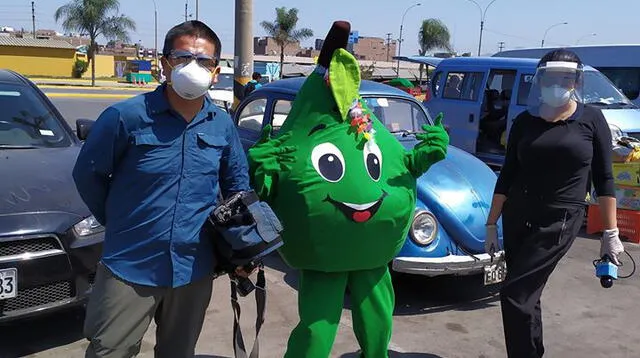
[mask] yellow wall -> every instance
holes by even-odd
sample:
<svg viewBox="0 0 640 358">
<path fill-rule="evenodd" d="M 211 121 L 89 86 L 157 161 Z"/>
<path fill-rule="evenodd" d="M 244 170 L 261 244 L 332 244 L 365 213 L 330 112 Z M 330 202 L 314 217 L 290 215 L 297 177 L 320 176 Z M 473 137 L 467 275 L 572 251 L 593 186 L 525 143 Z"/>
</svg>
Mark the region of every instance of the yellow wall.
<svg viewBox="0 0 640 358">
<path fill-rule="evenodd" d="M 115 61 L 121 61 L 134 60 L 137 58 L 132 56 L 129 57 L 125 56 L 103 55 L 98 54 L 96 57 L 96 68 L 95 77 L 112 77 L 116 76 Z M 91 78 L 91 66 L 90 64 L 88 70 L 83 74 L 82 78 Z M 86 61 L 86 55 L 84 56 L 78 54 L 78 58 Z M 156 62 L 152 58 L 152 65 Z"/>
<path fill-rule="evenodd" d="M 95 61 L 95 78 L 102 77 L 111 77 L 115 76 L 114 61 L 114 56 L 110 55 L 99 55 L 99 54 L 95 56 L 96 63 Z M 87 71 L 83 74 L 82 78 L 91 78 L 91 64 L 89 64 Z"/>
<path fill-rule="evenodd" d="M 15 46 L 0 46 L 0 68 L 13 70 L 24 75 L 37 76 L 71 77 L 74 59 L 75 49 L 39 48 Z"/>
</svg>

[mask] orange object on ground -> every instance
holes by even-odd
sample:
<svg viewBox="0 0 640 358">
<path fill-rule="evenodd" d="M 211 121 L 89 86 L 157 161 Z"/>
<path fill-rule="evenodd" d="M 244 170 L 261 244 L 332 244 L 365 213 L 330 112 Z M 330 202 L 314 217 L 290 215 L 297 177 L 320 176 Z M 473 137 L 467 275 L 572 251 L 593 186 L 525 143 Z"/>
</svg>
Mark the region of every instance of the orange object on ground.
<svg viewBox="0 0 640 358">
<path fill-rule="evenodd" d="M 633 210 L 617 209 L 617 220 L 621 238 L 625 238 L 629 241 L 636 243 L 640 243 L 640 211 Z M 599 205 L 589 205 L 587 216 L 587 234 L 593 234 L 603 232 L 603 226 L 599 208 Z"/>
</svg>

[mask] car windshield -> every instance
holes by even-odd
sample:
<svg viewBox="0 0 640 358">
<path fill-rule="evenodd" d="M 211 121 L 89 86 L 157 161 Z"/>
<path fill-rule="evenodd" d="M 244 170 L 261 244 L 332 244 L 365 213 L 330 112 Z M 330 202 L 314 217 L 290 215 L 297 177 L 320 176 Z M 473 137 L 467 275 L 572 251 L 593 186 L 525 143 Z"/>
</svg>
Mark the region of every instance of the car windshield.
<svg viewBox="0 0 640 358">
<path fill-rule="evenodd" d="M 233 84 L 234 78 L 233 74 L 219 74 L 217 80 L 219 81 L 213 85 L 213 89 L 216 90 L 233 90 Z"/>
<path fill-rule="evenodd" d="M 585 78 L 583 92 L 583 96 L 585 103 L 592 104 L 598 104 L 609 105 L 613 104 L 622 105 L 632 105 L 632 102 L 619 91 L 606 76 L 597 71 L 585 71 L 584 76 Z"/>
<path fill-rule="evenodd" d="M 60 147 L 70 146 L 72 142 L 69 135 L 59 121 L 56 115 L 31 87 L 19 85 L 0 83 L 0 121 L 0 149 L 17 148 Z"/>
<path fill-rule="evenodd" d="M 363 97 L 367 105 L 373 112 L 376 117 L 382 122 L 389 131 L 393 133 L 408 132 L 422 132 L 422 126 L 431 122 L 425 110 L 420 104 L 407 99 L 385 97 L 381 96 Z"/>
</svg>

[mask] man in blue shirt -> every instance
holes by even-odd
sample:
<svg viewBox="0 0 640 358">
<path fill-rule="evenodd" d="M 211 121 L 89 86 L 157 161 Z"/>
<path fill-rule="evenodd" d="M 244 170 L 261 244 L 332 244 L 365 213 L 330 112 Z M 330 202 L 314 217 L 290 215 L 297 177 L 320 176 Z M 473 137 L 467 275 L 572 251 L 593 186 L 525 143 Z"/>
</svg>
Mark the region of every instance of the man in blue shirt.
<svg viewBox="0 0 640 358">
<path fill-rule="evenodd" d="M 219 72 L 220 40 L 210 28 L 198 21 L 189 21 L 171 28 L 165 39 L 162 62 L 167 81 L 153 91 L 116 104 L 106 109 L 97 120 L 78 158 L 73 174 L 79 193 L 97 220 L 106 226 L 103 256 L 98 268 L 94 289 L 88 304 L 85 325 L 85 334 L 89 341 L 86 357 L 131 357 L 139 352 L 141 341 L 153 317 L 157 324 L 155 357 L 192 358 L 211 296 L 214 260 L 212 243 L 200 233 L 205 220 L 215 206 L 220 189 L 224 198 L 235 192 L 249 189 L 247 161 L 235 127 L 229 115 L 217 108 L 205 94 Z M 240 269 L 235 272 L 246 277 Z"/>
<path fill-rule="evenodd" d="M 252 75 L 252 80 L 251 80 L 245 85 L 244 90 L 244 97 L 246 97 L 252 92 L 257 89 L 261 87 L 263 85 L 258 81 L 260 81 L 262 77 L 260 73 L 256 72 L 255 71 Z"/>
</svg>

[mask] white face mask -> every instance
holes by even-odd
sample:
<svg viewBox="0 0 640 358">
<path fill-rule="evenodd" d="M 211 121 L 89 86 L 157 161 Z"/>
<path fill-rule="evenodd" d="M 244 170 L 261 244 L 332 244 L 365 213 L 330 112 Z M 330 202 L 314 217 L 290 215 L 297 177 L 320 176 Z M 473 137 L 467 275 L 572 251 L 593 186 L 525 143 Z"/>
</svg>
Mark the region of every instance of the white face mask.
<svg viewBox="0 0 640 358">
<path fill-rule="evenodd" d="M 570 99 L 571 95 L 571 90 L 562 87 L 558 85 L 554 85 L 549 87 L 541 87 L 541 93 L 542 101 L 546 104 L 552 107 L 560 107 L 568 103 Z"/>
<path fill-rule="evenodd" d="M 173 68 L 171 75 L 171 86 L 179 96 L 187 100 L 192 100 L 200 97 L 206 94 L 211 85 L 212 77 L 212 73 L 200 65 L 194 60 L 186 64 L 181 64 Z"/>
</svg>

